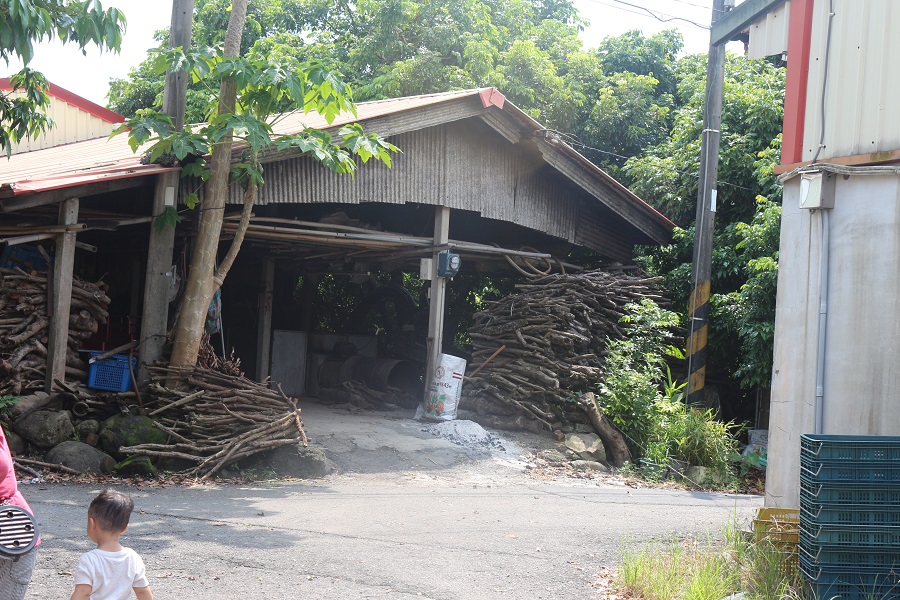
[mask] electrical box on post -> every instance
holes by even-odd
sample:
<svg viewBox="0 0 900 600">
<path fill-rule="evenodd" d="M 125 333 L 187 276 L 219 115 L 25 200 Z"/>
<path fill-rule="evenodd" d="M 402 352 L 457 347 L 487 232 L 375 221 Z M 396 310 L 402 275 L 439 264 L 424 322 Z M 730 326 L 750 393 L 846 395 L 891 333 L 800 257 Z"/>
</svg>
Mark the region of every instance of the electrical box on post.
<svg viewBox="0 0 900 600">
<path fill-rule="evenodd" d="M 833 173 L 819 171 L 801 174 L 800 189 L 800 208 L 813 210 L 816 209 L 831 209 L 834 207 L 835 189 L 835 177 Z"/>
<path fill-rule="evenodd" d="M 438 255 L 437 275 L 443 277 L 453 277 L 458 274 L 461 262 L 460 255 L 448 252 L 443 252 Z"/>
</svg>

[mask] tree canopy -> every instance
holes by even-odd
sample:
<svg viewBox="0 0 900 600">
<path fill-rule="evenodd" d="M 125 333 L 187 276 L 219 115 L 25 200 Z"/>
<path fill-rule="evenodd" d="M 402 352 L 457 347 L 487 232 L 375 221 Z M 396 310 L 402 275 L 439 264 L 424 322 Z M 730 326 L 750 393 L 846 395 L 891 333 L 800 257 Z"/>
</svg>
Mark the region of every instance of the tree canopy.
<svg viewBox="0 0 900 600">
<path fill-rule="evenodd" d="M 91 44 L 113 51 L 119 51 L 126 22 L 123 13 L 114 8 L 104 10 L 99 0 L 13 0 L 0 3 L 0 58 L 8 64 L 15 58 L 20 58 L 24 66 L 22 70 L 11 77 L 12 92 L 0 94 L 0 145 L 8 156 L 11 152 L 11 145 L 29 137 L 34 137 L 53 124 L 42 112 L 49 105 L 49 97 L 46 92 L 47 82 L 44 76 L 28 67 L 34 56 L 34 44 L 46 40 L 57 39 L 64 43 L 73 44 L 82 49 Z"/>
<path fill-rule="evenodd" d="M 680 225 L 673 246 L 642 250 L 644 265 L 663 276 L 679 308 L 687 305 L 707 57 L 682 55 L 682 38 L 675 29 L 647 36 L 635 31 L 605 38 L 595 49 L 584 49 L 578 36 L 583 24 L 570 0 L 275 0 L 251 3 L 240 45 L 248 60 L 318 62 L 326 69 L 343 74 L 358 101 L 495 85 L 515 103 Z M 719 204 L 713 262 L 713 306 L 711 347 L 723 367 L 746 387 L 767 385 L 771 363 L 781 190 L 771 171 L 779 159 L 785 70 L 775 63 L 729 55 L 726 70 L 723 134 L 719 174 Z M 128 114 L 160 104 L 163 80 L 150 58 L 133 70 L 127 79 L 112 81 L 109 107 Z M 197 0 L 194 33 L 195 49 L 217 45 L 224 33 L 229 0 Z M 197 83 L 188 92 L 188 120 L 207 121 L 210 91 Z"/>
</svg>

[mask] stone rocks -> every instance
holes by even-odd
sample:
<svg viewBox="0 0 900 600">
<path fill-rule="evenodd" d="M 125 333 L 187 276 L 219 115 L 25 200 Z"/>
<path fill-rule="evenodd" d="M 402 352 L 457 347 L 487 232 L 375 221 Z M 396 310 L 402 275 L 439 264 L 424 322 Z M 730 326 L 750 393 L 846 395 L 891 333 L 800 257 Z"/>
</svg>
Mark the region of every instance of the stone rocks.
<svg viewBox="0 0 900 600">
<path fill-rule="evenodd" d="M 12 431 L 7 431 L 6 434 L 7 443 L 12 454 L 16 456 L 23 454 L 26 448 L 26 441 L 18 434 Z"/>
<path fill-rule="evenodd" d="M 563 453 L 558 450 L 554 449 L 546 449 L 538 452 L 537 456 L 542 459 L 552 463 L 562 463 L 567 461 L 566 457 Z"/>
<path fill-rule="evenodd" d="M 685 471 L 684 476 L 691 482 L 702 486 L 707 485 L 718 487 L 725 486 L 728 482 L 727 475 L 706 467 L 696 466 L 689 466 Z"/>
<path fill-rule="evenodd" d="M 588 471 L 609 472 L 609 469 L 603 464 L 599 462 L 590 460 L 576 460 L 571 462 L 571 465 L 577 469 Z"/>
<path fill-rule="evenodd" d="M 101 424 L 99 433 L 100 441 L 100 448 L 116 458 L 123 459 L 127 456 L 120 452 L 118 448 L 148 443 L 164 444 L 168 441 L 166 434 L 154 427 L 152 419 L 143 415 L 118 414 L 108 419 Z"/>
<path fill-rule="evenodd" d="M 116 465 L 113 458 L 98 449 L 84 443 L 76 441 L 65 441 L 50 449 L 45 455 L 45 460 L 50 463 L 62 465 L 83 473 L 91 472 L 96 473 L 111 473 Z"/>
<path fill-rule="evenodd" d="M 100 424 L 97 420 L 92 419 L 88 419 L 78 422 L 75 426 L 75 430 L 79 437 L 79 438 L 83 439 L 87 438 L 91 434 L 95 434 L 99 432 Z"/>
<path fill-rule="evenodd" d="M 323 477 L 334 470 L 333 464 L 326 457 L 324 452 L 318 448 L 306 447 L 299 445 L 290 445 L 277 448 L 260 456 L 260 458 L 253 463 L 256 468 L 271 468 L 278 476 L 308 479 Z"/>
<path fill-rule="evenodd" d="M 602 462 L 606 462 L 606 452 L 601 440 L 596 434 L 590 433 L 571 433 L 566 435 L 564 445 L 584 460 Z"/>
<path fill-rule="evenodd" d="M 65 411 L 43 411 L 39 410 L 16 420 L 13 425 L 13 429 L 27 441 L 37 447 L 44 449 L 52 448 L 64 441 L 71 440 L 76 433 L 69 413 Z"/>
<path fill-rule="evenodd" d="M 31 413 L 48 404 L 55 399 L 56 394 L 52 395 L 42 391 L 37 391 L 30 395 L 21 397 L 11 408 L 9 412 L 10 416 L 13 420 L 17 419 L 27 413 Z"/>
</svg>

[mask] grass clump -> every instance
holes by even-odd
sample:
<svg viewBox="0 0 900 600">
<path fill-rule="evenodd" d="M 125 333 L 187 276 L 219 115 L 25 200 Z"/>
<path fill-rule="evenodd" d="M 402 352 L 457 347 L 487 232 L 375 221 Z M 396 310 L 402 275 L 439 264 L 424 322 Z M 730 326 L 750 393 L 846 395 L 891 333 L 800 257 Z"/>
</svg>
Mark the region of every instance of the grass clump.
<svg viewBox="0 0 900 600">
<path fill-rule="evenodd" d="M 618 588 L 644 600 L 719 600 L 739 590 L 739 580 L 723 552 L 710 548 L 703 548 L 694 543 L 680 543 L 676 541 L 664 547 L 647 546 L 636 552 L 624 551 L 617 579 Z"/>
<path fill-rule="evenodd" d="M 796 557 L 792 557 L 788 547 L 765 539 L 756 540 L 732 524 L 725 531 L 725 543 L 717 545 L 675 541 L 666 545 L 648 545 L 637 551 L 624 550 L 615 581 L 617 588 L 631 597 L 641 600 L 720 600 L 738 592 L 744 592 L 746 600 L 777 600 L 806 598 L 802 579 L 797 568 Z"/>
</svg>

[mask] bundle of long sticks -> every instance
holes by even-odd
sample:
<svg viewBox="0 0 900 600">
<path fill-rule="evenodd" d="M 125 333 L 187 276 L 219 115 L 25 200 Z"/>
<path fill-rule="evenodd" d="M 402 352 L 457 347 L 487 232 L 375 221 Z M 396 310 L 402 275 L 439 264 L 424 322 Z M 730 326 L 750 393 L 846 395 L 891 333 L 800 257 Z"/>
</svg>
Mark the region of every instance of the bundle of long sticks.
<svg viewBox="0 0 900 600">
<path fill-rule="evenodd" d="M 525 414 L 541 422 L 548 429 L 554 429 L 557 425 L 586 420 L 585 408 L 576 401 L 577 393 L 593 389 L 602 376 L 607 340 L 623 338 L 627 326 L 621 322 L 627 305 L 648 297 L 663 306 L 669 305 L 657 285 L 658 279 L 599 270 L 567 275 L 551 275 L 515 286 L 519 292 L 492 303 L 483 312 L 476 314 L 469 334 L 475 347 L 463 393 L 463 406 L 485 414 L 504 415 Z"/>
<path fill-rule="evenodd" d="M 308 443 L 296 399 L 287 396 L 279 389 L 275 390 L 246 378 L 198 367 L 182 368 L 163 366 L 145 366 L 151 373 L 150 391 L 155 398 L 157 407 L 148 414 L 156 420 L 154 425 L 169 436 L 167 444 L 143 444 L 119 449 L 122 453 L 182 459 L 193 464 L 181 472 L 206 479 L 230 464 L 255 454 L 282 446 Z M 166 382 L 177 381 L 182 382 L 178 389 L 168 386 Z"/>
<path fill-rule="evenodd" d="M 0 268 L 0 394 L 21 395 L 24 390 L 39 388 L 44 384 L 47 354 L 48 329 L 50 322 L 48 311 L 48 283 L 46 273 L 30 273 L 18 268 L 12 270 Z M 76 379 L 86 379 L 88 367 L 78 353 L 84 341 L 96 333 L 100 323 L 106 323 L 110 299 L 106 294 L 107 288 L 103 282 L 91 283 L 73 277 L 66 363 L 66 376 Z"/>
</svg>

